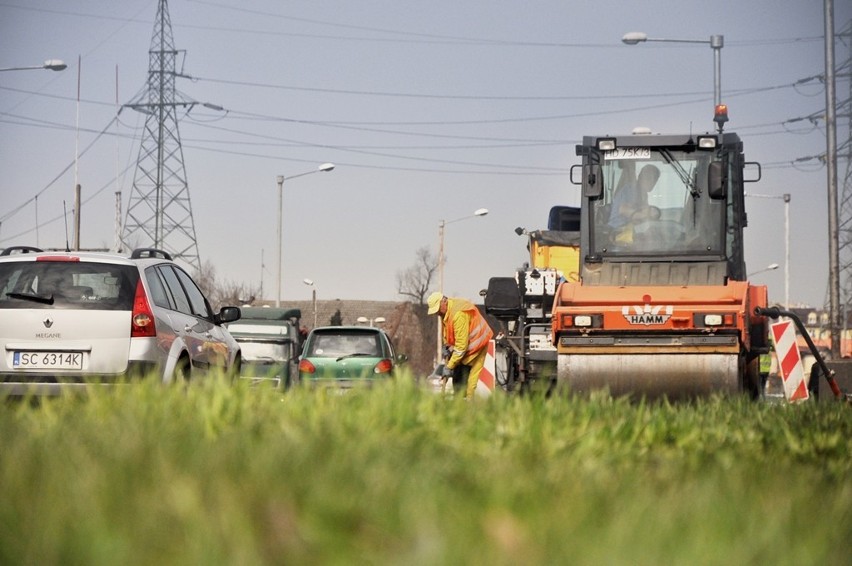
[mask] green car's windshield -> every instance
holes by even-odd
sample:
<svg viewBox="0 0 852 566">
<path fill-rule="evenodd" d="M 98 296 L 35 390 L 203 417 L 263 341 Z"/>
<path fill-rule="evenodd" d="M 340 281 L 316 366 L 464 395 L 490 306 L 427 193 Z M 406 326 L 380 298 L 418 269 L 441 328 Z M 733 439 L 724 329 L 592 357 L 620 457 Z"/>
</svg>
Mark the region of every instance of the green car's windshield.
<svg viewBox="0 0 852 566">
<path fill-rule="evenodd" d="M 372 332 L 342 331 L 331 333 L 317 333 L 309 345 L 307 353 L 307 357 L 339 358 L 353 356 L 365 356 L 382 357 L 378 334 Z"/>
</svg>

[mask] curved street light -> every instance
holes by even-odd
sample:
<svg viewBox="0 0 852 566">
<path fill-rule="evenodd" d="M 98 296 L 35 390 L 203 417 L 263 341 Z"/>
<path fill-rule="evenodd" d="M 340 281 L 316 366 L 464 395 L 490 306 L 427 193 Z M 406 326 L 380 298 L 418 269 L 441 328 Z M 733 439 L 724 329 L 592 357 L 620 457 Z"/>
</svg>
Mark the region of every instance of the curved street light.
<svg viewBox="0 0 852 566">
<path fill-rule="evenodd" d="M 709 44 L 713 50 L 714 54 L 714 108 L 721 104 L 721 50 L 724 44 L 724 35 L 712 35 L 709 40 L 678 39 L 650 38 L 645 32 L 628 32 L 622 38 L 622 42 L 628 45 L 635 45 L 642 42 L 660 42 L 683 43 L 696 43 Z"/>
<path fill-rule="evenodd" d="M 304 284 L 312 288 L 312 296 L 313 318 L 314 321 L 312 329 L 317 327 L 317 289 L 314 281 L 308 278 L 303 279 Z"/>
<path fill-rule="evenodd" d="M 444 220 L 440 220 L 439 225 L 439 290 L 442 294 L 444 290 L 444 267 L 445 261 L 444 248 L 444 234 L 446 225 L 468 219 L 487 215 L 489 211 L 485 208 L 479 208 L 470 215 L 465 216 L 448 221 Z"/>
<path fill-rule="evenodd" d="M 783 200 L 784 204 L 784 240 L 785 244 L 784 277 L 784 305 L 785 309 L 790 309 L 789 294 L 790 268 L 790 207 L 791 197 L 790 193 L 785 193 L 781 195 L 758 194 L 746 192 L 745 196 L 749 197 L 775 199 Z"/>
<path fill-rule="evenodd" d="M 282 236 L 283 214 L 283 182 L 289 180 L 316 173 L 332 171 L 336 166 L 332 163 L 323 163 L 317 169 L 289 176 L 279 175 L 276 177 L 278 188 L 278 234 L 277 243 L 278 249 L 277 284 L 276 307 L 281 307 L 281 295 L 282 291 L 281 287 L 282 267 Z"/>
<path fill-rule="evenodd" d="M 777 263 L 772 263 L 762 269 L 752 272 L 747 275 L 750 278 L 758 274 L 763 273 L 769 271 L 775 270 L 779 268 L 779 264 Z"/>
<path fill-rule="evenodd" d="M 50 59 L 45 61 L 42 65 L 34 66 L 15 67 L 5 68 L 0 68 L 0 71 L 34 70 L 42 70 L 61 71 L 67 68 L 67 66 L 61 59 Z"/>
</svg>

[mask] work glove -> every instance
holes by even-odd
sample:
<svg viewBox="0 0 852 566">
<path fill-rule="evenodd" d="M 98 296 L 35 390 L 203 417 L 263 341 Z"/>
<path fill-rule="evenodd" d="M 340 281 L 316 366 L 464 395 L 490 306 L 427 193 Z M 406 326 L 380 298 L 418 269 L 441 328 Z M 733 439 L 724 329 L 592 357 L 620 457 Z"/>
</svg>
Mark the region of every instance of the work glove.
<svg viewBox="0 0 852 566">
<path fill-rule="evenodd" d="M 454 370 L 450 368 L 445 365 L 442 369 L 441 376 L 444 378 L 450 378 L 453 376 Z"/>
</svg>

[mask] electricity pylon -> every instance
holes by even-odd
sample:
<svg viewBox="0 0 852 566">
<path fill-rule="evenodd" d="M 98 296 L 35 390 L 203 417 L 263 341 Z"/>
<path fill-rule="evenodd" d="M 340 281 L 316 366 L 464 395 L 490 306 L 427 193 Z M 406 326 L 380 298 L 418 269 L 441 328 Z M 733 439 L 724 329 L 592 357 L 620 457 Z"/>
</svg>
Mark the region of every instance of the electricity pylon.
<svg viewBox="0 0 852 566">
<path fill-rule="evenodd" d="M 848 87 L 846 95 L 837 102 L 836 116 L 846 121 L 847 129 L 845 138 L 838 142 L 837 147 L 838 169 L 841 169 L 841 162 L 845 161 L 845 172 L 838 175 L 841 196 L 840 201 L 838 237 L 839 241 L 841 301 L 841 329 L 846 331 L 852 300 L 852 82 L 849 77 L 852 72 L 852 19 L 837 36 L 841 44 L 847 49 L 847 57 L 844 63 L 836 66 L 836 76 L 844 78 Z"/>
<path fill-rule="evenodd" d="M 136 100 L 123 106 L 146 114 L 145 124 L 138 155 L 131 194 L 128 205 L 122 240 L 125 248 L 149 246 L 164 250 L 199 270 L 200 262 L 178 123 L 177 113 L 180 108 L 189 111 L 197 102 L 177 92 L 174 79 L 187 76 L 176 70 L 177 51 L 174 44 L 167 0 L 159 0 L 158 7 L 149 54 L 149 65 L 146 89 Z"/>
</svg>

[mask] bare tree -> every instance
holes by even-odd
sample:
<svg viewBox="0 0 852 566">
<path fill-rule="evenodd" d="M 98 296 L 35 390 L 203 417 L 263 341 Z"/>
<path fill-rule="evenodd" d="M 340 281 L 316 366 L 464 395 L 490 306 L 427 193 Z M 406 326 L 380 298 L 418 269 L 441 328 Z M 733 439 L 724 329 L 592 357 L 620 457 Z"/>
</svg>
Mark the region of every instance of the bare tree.
<svg viewBox="0 0 852 566">
<path fill-rule="evenodd" d="M 210 299 L 211 303 L 217 308 L 227 305 L 232 306 L 252 305 L 259 292 L 253 287 L 244 283 L 238 283 L 231 281 L 224 281 L 223 283 L 215 285 L 213 295 Z"/>
<path fill-rule="evenodd" d="M 230 281 L 218 282 L 216 276 L 216 269 L 209 260 L 202 262 L 201 267 L 195 274 L 194 279 L 215 310 L 225 305 L 240 306 L 244 304 L 251 304 L 259 292 L 253 287 L 245 284 Z"/>
<path fill-rule="evenodd" d="M 404 270 L 396 272 L 398 293 L 403 296 L 411 298 L 413 303 L 421 305 L 425 303 L 425 299 L 432 283 L 433 278 L 438 270 L 438 260 L 427 247 L 426 246 L 419 248 L 416 252 L 416 259 L 415 264 Z"/>
</svg>

